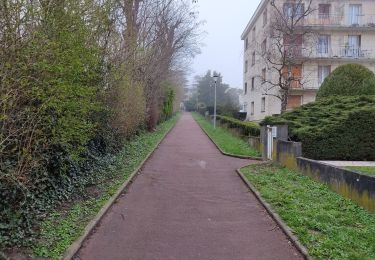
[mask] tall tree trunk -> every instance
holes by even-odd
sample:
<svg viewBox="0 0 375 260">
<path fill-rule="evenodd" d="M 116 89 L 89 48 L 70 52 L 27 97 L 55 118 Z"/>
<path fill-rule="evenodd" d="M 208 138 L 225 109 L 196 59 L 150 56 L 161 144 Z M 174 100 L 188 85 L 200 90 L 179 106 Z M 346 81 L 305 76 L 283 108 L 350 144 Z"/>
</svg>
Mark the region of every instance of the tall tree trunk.
<svg viewBox="0 0 375 260">
<path fill-rule="evenodd" d="M 158 122 L 159 116 L 159 108 L 158 99 L 156 95 L 152 96 L 149 104 L 148 111 L 147 127 L 149 131 L 154 131 Z"/>
<path fill-rule="evenodd" d="M 288 103 L 289 95 L 289 88 L 282 90 L 281 101 L 281 114 L 285 112 L 286 112 Z"/>
</svg>

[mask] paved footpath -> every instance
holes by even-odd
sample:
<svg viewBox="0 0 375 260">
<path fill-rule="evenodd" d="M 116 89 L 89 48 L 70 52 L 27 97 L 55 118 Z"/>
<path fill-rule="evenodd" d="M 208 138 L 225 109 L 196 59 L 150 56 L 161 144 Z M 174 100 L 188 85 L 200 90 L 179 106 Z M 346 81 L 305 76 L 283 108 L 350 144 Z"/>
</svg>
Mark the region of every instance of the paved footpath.
<svg viewBox="0 0 375 260">
<path fill-rule="evenodd" d="M 88 238 L 75 259 L 126 259 L 146 260 L 150 259 L 161 260 L 175 259 L 179 260 L 220 259 L 230 260 L 239 259 L 302 259 L 302 257 L 246 187 L 235 172 L 236 169 L 251 163 L 251 161 L 223 156 L 203 132 L 190 115 L 186 113 L 168 135 L 145 165 L 142 171 L 130 188 L 112 207 L 104 217 L 94 233 Z"/>
</svg>

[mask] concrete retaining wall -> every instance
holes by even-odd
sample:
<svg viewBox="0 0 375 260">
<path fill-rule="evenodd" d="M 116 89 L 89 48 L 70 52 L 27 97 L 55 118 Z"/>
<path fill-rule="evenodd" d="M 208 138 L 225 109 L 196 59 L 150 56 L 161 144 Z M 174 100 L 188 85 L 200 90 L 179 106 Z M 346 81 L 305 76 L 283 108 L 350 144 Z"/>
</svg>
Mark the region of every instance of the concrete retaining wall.
<svg viewBox="0 0 375 260">
<path fill-rule="evenodd" d="M 304 174 L 318 181 L 326 184 L 333 190 L 339 194 L 357 203 L 370 211 L 375 212 L 375 177 L 373 177 L 361 174 L 348 170 L 305 158 L 299 157 L 297 160 L 298 169 Z"/>
<path fill-rule="evenodd" d="M 370 211 L 375 212 L 375 177 L 369 176 L 331 165 L 302 157 L 302 143 L 286 141 L 285 136 L 282 134 L 280 138 L 273 138 L 273 151 L 272 156 L 273 160 L 290 169 L 295 170 L 316 180 L 329 186 L 334 191 L 342 196 L 350 199 Z M 263 157 L 267 150 L 267 139 L 265 130 L 264 128 L 261 132 L 263 151 Z"/>
<path fill-rule="evenodd" d="M 249 143 L 250 147 L 251 146 L 261 153 L 262 152 L 261 139 L 260 137 L 252 136 L 247 136 L 242 134 L 240 130 L 240 129 L 235 128 L 231 128 L 227 125 L 229 124 L 221 123 L 220 120 L 217 120 L 217 125 L 223 128 L 224 128 L 233 135 L 238 137 Z"/>
<path fill-rule="evenodd" d="M 302 144 L 298 142 L 293 142 L 281 140 L 274 139 L 273 160 L 278 162 L 290 169 L 297 170 L 298 170 L 297 159 L 298 157 L 302 156 Z"/>
<path fill-rule="evenodd" d="M 261 141 L 260 137 L 255 137 L 251 136 L 249 137 L 248 138 L 248 142 L 250 146 L 254 147 L 257 151 L 261 153 L 262 151 Z"/>
</svg>

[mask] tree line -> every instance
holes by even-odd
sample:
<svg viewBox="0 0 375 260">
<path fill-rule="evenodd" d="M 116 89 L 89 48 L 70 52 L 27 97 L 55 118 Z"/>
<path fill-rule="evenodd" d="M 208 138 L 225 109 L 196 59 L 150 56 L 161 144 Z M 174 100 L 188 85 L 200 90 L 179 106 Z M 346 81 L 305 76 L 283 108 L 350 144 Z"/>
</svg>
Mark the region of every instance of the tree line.
<svg viewBox="0 0 375 260">
<path fill-rule="evenodd" d="M 215 94 L 215 83 L 213 75 L 218 75 L 216 86 L 217 113 L 223 115 L 237 117 L 240 107 L 239 96 L 244 92 L 240 89 L 230 87 L 230 85 L 223 82 L 223 77 L 220 73 L 213 71 L 208 70 L 204 75 L 199 75 L 195 76 L 193 86 L 193 93 L 187 101 L 186 99 L 184 103 L 186 111 L 198 111 L 203 113 L 207 111 L 211 114 L 213 114 L 214 106 Z"/>
<path fill-rule="evenodd" d="M 48 192 L 73 185 L 86 162 L 93 157 L 116 152 L 127 139 L 143 129 L 153 130 L 158 122 L 171 116 L 173 109 L 179 105 L 180 90 L 185 81 L 184 71 L 190 58 L 199 52 L 199 25 L 192 2 L 184 0 L 5 0 L 0 3 L 0 189 L 1 212 L 0 245 L 12 244 L 14 239 L 9 232 L 17 233 L 21 238 L 30 227 L 27 216 L 31 207 L 35 207 Z"/>
</svg>

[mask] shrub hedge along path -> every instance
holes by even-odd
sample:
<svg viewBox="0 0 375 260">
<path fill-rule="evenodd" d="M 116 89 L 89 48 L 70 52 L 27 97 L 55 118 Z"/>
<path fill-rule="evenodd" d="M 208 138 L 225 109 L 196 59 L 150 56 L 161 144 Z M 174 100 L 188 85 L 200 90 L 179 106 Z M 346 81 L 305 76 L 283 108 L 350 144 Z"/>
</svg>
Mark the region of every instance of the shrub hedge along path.
<svg viewBox="0 0 375 260">
<path fill-rule="evenodd" d="M 130 188 L 112 207 L 103 218 L 99 226 L 77 254 L 76 259 L 255 259 L 259 258 L 270 259 L 302 259 L 302 257 L 251 193 L 234 171 L 254 161 L 229 157 L 222 155 L 189 114 L 184 114 L 174 128 L 163 141 L 145 165 L 142 171 Z"/>
<path fill-rule="evenodd" d="M 289 134 L 292 141 L 302 142 L 302 146 L 303 156 L 311 159 L 322 160 L 353 161 L 375 161 L 375 96 L 357 96 L 353 97 L 341 97 L 323 98 L 313 103 L 307 104 L 278 116 L 267 117 L 262 123 L 264 125 L 279 125 L 285 124 L 289 126 Z"/>
</svg>

